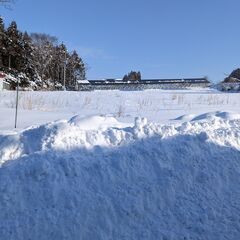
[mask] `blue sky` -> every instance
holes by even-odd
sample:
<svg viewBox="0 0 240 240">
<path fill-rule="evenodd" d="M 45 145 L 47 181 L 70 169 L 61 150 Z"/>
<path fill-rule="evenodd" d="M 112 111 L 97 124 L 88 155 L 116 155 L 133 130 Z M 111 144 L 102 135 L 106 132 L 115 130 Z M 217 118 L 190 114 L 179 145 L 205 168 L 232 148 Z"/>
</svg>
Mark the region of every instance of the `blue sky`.
<svg viewBox="0 0 240 240">
<path fill-rule="evenodd" d="M 17 21 L 19 29 L 31 32 L 42 32 L 57 36 L 59 40 L 65 42 L 70 49 L 76 49 L 88 65 L 87 78 L 92 79 L 99 79 L 112 77 L 119 78 L 131 70 L 140 70 L 144 78 L 172 78 L 185 77 L 208 76 L 211 81 L 220 81 L 235 68 L 240 66 L 239 56 L 240 52 L 239 10 L 240 6 L 240 0 L 106 0 L 70 0 L 66 1 L 60 0 L 17 0 L 11 11 L 0 7 L 0 14 L 4 17 L 6 24 L 13 20 Z"/>
</svg>

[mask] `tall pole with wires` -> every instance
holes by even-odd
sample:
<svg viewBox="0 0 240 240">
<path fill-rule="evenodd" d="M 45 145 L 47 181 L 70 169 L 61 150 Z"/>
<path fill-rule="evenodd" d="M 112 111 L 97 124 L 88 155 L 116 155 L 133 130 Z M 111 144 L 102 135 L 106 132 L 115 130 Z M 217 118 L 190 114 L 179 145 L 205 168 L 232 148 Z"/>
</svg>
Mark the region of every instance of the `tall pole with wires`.
<svg viewBox="0 0 240 240">
<path fill-rule="evenodd" d="M 63 83 L 64 86 L 63 87 L 65 92 L 66 88 L 66 66 L 67 62 L 66 51 L 68 50 L 65 50 L 64 63 L 64 70 Z"/>
</svg>

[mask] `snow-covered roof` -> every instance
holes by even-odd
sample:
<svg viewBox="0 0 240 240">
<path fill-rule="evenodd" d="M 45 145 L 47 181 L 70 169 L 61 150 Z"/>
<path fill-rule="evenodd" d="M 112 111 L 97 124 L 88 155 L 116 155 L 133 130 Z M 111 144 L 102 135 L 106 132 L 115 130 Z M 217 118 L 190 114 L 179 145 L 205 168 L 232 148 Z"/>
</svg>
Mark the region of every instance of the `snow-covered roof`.
<svg viewBox="0 0 240 240">
<path fill-rule="evenodd" d="M 78 80 L 76 81 L 80 84 L 89 84 L 89 81 L 87 80 Z"/>
<path fill-rule="evenodd" d="M 0 80 L 3 80 L 6 76 L 6 74 L 2 72 L 0 72 Z"/>
</svg>

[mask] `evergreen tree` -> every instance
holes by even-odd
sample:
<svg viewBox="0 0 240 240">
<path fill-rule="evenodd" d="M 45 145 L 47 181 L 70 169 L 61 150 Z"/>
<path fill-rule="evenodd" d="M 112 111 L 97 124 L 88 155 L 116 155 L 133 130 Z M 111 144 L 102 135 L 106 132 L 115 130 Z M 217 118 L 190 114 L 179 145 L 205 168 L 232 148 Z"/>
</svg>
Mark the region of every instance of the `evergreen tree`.
<svg viewBox="0 0 240 240">
<path fill-rule="evenodd" d="M 9 38 L 7 35 L 4 25 L 3 19 L 0 15 L 0 50 L 1 48 L 0 55 L 0 69 L 2 70 L 6 70 L 8 66 L 8 58 L 7 45 Z"/>
<path fill-rule="evenodd" d="M 21 42 L 21 33 L 18 31 L 16 22 L 14 21 L 12 21 L 6 32 L 7 38 L 7 46 L 8 64 L 9 68 L 14 68 L 12 69 L 20 70 L 21 60 L 22 49 Z"/>
<path fill-rule="evenodd" d="M 34 46 L 30 37 L 27 32 L 23 32 L 25 33 L 22 35 L 21 43 L 23 51 L 22 52 L 21 71 L 23 72 L 33 81 L 39 80 L 39 77 L 37 73 L 35 64 L 34 59 Z"/>
<path fill-rule="evenodd" d="M 77 79 L 85 79 L 85 66 L 82 60 L 75 50 L 70 54 L 67 49 L 66 45 L 63 44 L 57 45 L 57 38 L 46 34 L 33 33 L 30 37 L 27 32 L 22 33 L 18 30 L 16 22 L 13 21 L 5 31 L 3 19 L 0 16 L 0 70 L 11 74 L 20 80 L 20 86 L 27 87 L 33 82 L 37 88 L 46 88 L 51 89 L 56 87 L 59 88 L 64 85 L 64 75 L 65 77 L 65 85 L 67 88 L 71 87 L 75 87 Z M 16 85 L 13 80 L 11 83 L 14 89 Z M 63 73 L 65 68 L 65 74 Z"/>
<path fill-rule="evenodd" d="M 67 69 L 66 69 L 69 57 L 69 54 L 68 54 L 66 46 L 63 43 L 59 45 L 58 50 L 58 54 L 57 52 L 58 57 L 57 59 L 59 70 L 60 68 L 60 77 L 59 79 L 62 85 L 62 86 L 67 85 L 67 78 L 66 78 L 65 79 L 65 84 L 64 81 L 64 75 L 65 73 L 66 75 L 67 73 Z M 66 72 L 64 73 L 64 68 Z M 65 75 L 65 78 L 67 76 Z"/>
<path fill-rule="evenodd" d="M 3 20 L 1 16 L 0 17 L 0 50 L 1 48 L 0 57 L 0 68 L 3 69 L 4 54 L 6 54 L 5 41 L 6 37 L 5 36 L 5 32 Z"/>
<path fill-rule="evenodd" d="M 68 86 L 73 87 L 75 87 L 77 83 L 77 80 L 84 79 L 85 79 L 86 75 L 85 71 L 85 67 L 84 63 L 81 58 L 80 58 L 75 50 L 74 50 L 72 54 L 70 55 L 67 66 L 67 78 L 69 81 L 67 82 Z"/>
<path fill-rule="evenodd" d="M 124 81 L 140 81 L 141 79 L 141 75 L 140 71 L 136 72 L 137 71 L 132 71 L 126 75 L 124 75 L 123 80 Z"/>
</svg>

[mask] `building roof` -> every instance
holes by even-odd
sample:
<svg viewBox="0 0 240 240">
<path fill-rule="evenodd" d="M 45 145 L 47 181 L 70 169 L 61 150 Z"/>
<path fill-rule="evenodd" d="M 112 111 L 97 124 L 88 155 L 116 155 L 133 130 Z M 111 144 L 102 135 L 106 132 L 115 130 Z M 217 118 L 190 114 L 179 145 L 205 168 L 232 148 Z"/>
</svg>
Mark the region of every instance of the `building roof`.
<svg viewBox="0 0 240 240">
<path fill-rule="evenodd" d="M 0 79 L 3 80 L 6 76 L 6 74 L 2 72 L 0 72 Z"/>
<path fill-rule="evenodd" d="M 89 81 L 87 80 L 77 80 L 78 84 L 89 84 Z"/>
</svg>

